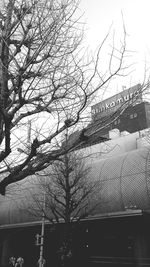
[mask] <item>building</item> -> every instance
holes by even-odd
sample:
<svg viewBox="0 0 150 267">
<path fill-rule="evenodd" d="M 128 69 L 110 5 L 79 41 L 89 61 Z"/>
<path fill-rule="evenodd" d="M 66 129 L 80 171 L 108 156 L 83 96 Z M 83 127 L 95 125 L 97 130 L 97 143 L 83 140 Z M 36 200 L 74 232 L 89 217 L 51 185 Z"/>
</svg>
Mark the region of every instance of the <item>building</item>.
<svg viewBox="0 0 150 267">
<path fill-rule="evenodd" d="M 122 114 L 118 125 L 122 127 L 126 124 L 128 128 L 121 128 L 117 128 L 115 122 L 119 117 L 113 122 L 114 128 L 107 132 L 107 136 L 101 137 L 98 125 L 98 118 L 93 118 L 93 127 L 87 127 L 85 132 L 86 140 L 79 148 L 86 157 L 86 164 L 92 166 L 90 173 L 90 177 L 91 181 L 97 183 L 97 188 L 94 198 L 90 200 L 90 205 L 96 202 L 96 207 L 85 219 L 80 222 L 79 226 L 73 234 L 74 246 L 74 250 L 79 259 L 78 265 L 93 267 L 101 266 L 120 267 L 128 266 L 137 267 L 150 266 L 150 238 L 149 234 L 150 216 L 150 132 L 148 111 L 149 113 L 149 104 L 138 99 L 136 104 L 130 105 L 125 111 L 128 117 Z M 28 187 L 28 179 L 25 185 L 14 195 L 4 197 L 0 195 L 0 266 L 7 267 L 9 256 L 21 256 L 25 259 L 24 267 L 31 267 L 36 266 L 38 257 L 39 249 L 34 242 L 36 233 L 40 232 L 41 222 L 41 218 L 34 218 L 24 211 L 30 206 L 29 198 L 26 198 L 25 206 L 21 207 L 20 204 L 28 192 L 24 187 Z M 57 255 L 55 250 L 63 228 L 63 222 L 56 231 L 51 231 L 51 226 L 49 222 L 46 222 L 45 237 L 45 246 L 44 251 L 47 262 L 45 266 L 57 266 L 56 261 Z M 91 131 L 95 131 L 94 140 L 91 139 Z M 107 107 L 116 105 L 107 103 Z M 89 139 L 91 146 L 87 145 Z M 119 103 L 125 100 L 118 100 Z M 132 117 L 131 114 L 138 114 Z M 109 103 L 116 102 L 113 100 Z"/>
<path fill-rule="evenodd" d="M 91 125 L 97 125 L 101 128 L 98 135 L 104 136 L 108 136 L 109 131 L 116 128 L 121 132 L 124 131 L 131 133 L 145 129 L 150 127 L 150 103 L 145 101 L 142 98 L 141 85 L 139 84 L 135 86 L 125 90 L 124 91 L 101 102 L 91 107 L 92 121 Z M 100 125 L 101 122 L 101 127 Z"/>
<path fill-rule="evenodd" d="M 77 131 L 70 136 L 70 140 L 71 144 L 81 133 L 82 140 L 76 149 L 81 149 L 79 148 L 90 146 L 99 143 L 107 141 L 111 139 L 111 135 L 119 130 L 123 135 L 125 132 L 132 133 L 146 129 L 150 127 L 150 102 L 144 100 L 142 94 L 142 88 L 140 84 L 137 85 L 125 90 L 122 92 L 111 97 L 96 104 L 91 107 L 91 121 L 87 127 L 81 131 Z"/>
</svg>

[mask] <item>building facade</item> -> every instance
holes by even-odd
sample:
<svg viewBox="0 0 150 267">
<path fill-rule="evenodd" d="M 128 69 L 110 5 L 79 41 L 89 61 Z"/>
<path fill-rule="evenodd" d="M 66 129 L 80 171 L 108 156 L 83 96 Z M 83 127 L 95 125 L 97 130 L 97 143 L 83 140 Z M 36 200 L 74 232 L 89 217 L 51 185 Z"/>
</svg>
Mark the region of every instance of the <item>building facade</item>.
<svg viewBox="0 0 150 267">
<path fill-rule="evenodd" d="M 150 103 L 142 100 L 141 85 L 139 84 L 126 90 L 93 106 L 91 108 L 92 120 L 92 124 L 95 125 L 101 123 L 101 128 L 98 135 L 104 136 L 108 136 L 109 131 L 116 128 L 121 132 L 124 131 L 131 133 L 145 129 L 150 127 Z"/>
<path fill-rule="evenodd" d="M 73 232 L 73 251 L 76 256 L 76 260 L 70 266 L 86 266 L 93 267 L 102 266 L 119 267 L 130 266 L 135 267 L 150 266 L 150 238 L 149 234 L 150 214 L 150 130 L 149 125 L 150 121 L 149 116 L 150 110 L 149 103 L 142 102 L 141 99 L 132 105 L 128 106 L 122 114 L 117 119 L 112 122 L 111 127 L 107 129 L 107 134 L 108 138 L 101 139 L 101 143 L 97 141 L 80 149 L 86 159 L 86 163 L 90 168 L 89 178 L 92 183 L 96 183 L 97 187 L 93 199 L 89 200 L 89 205 L 93 207 L 96 202 L 95 208 L 91 210 L 87 217 L 79 223 Z M 39 252 L 39 247 L 35 247 L 35 235 L 40 232 L 41 224 L 41 218 L 31 216 L 26 211 L 31 203 L 28 194 L 30 183 L 30 178 L 28 183 L 28 179 L 25 184 L 13 195 L 0 196 L 0 266 L 5 267 L 9 266 L 9 259 L 12 255 L 16 257 L 21 256 L 25 259 L 23 267 L 31 267 L 36 266 Z M 45 267 L 51 266 L 55 267 L 59 267 L 57 248 L 63 232 L 63 223 L 58 226 L 57 230 L 47 221 L 45 225 L 45 232 L 44 255 L 46 262 Z M 115 105 L 115 101 L 111 99 L 110 105 L 107 101 L 107 107 Z M 93 124 L 101 117 L 93 119 Z M 20 205 L 22 199 L 24 199 L 24 206 Z M 130 93 L 138 92 L 134 89 Z M 121 103 L 121 96 L 117 102 Z M 97 135 L 100 135 L 101 131 L 97 131 Z"/>
</svg>

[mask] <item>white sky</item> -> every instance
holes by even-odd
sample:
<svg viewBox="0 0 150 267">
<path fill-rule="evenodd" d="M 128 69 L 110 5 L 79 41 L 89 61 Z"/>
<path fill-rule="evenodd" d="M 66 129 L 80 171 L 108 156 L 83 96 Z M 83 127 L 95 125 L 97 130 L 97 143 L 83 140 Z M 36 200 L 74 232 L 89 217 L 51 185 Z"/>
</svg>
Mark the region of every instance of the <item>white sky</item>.
<svg viewBox="0 0 150 267">
<path fill-rule="evenodd" d="M 140 82 L 143 82 L 144 77 L 145 61 L 148 69 L 150 65 L 150 4 L 150 0 L 81 0 L 80 7 L 81 11 L 84 13 L 83 18 L 86 22 L 86 27 L 87 29 L 85 33 L 86 43 L 94 51 L 101 42 L 105 36 L 111 24 L 113 23 L 113 29 L 115 29 L 115 34 L 118 38 L 122 35 L 123 31 L 122 26 L 122 17 L 121 12 L 123 12 L 123 15 L 127 33 L 127 49 L 133 51 L 132 56 L 129 60 L 129 63 L 136 63 L 132 67 L 133 72 L 126 78 L 117 79 L 113 85 L 115 87 L 114 90 L 119 91 L 121 86 L 125 85 L 127 88 Z"/>
</svg>

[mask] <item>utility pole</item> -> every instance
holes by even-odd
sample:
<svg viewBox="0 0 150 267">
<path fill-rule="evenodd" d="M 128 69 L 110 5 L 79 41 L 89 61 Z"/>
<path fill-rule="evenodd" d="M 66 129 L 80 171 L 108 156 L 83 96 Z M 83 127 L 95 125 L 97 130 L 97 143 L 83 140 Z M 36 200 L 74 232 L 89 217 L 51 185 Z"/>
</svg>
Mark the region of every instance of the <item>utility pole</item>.
<svg viewBox="0 0 150 267">
<path fill-rule="evenodd" d="M 46 195 L 44 191 L 43 202 L 43 209 L 42 218 L 41 231 L 41 235 L 37 234 L 36 237 L 37 238 L 36 243 L 37 246 L 40 246 L 40 256 L 38 262 L 39 267 L 44 267 L 44 266 L 46 262 L 43 256 L 44 248 L 44 239 L 45 223 L 45 209 Z"/>
</svg>

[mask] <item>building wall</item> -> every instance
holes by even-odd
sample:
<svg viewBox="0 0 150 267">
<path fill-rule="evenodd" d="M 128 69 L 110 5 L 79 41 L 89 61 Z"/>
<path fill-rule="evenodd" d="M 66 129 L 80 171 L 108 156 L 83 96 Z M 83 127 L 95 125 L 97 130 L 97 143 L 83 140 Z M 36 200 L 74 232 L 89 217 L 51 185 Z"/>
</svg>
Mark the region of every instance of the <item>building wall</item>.
<svg viewBox="0 0 150 267">
<path fill-rule="evenodd" d="M 86 147 L 79 150 L 83 155 L 87 157 L 86 160 L 87 162 L 91 162 L 91 160 L 98 160 L 113 157 L 123 153 L 132 151 L 146 146 L 146 147 L 150 145 L 150 128 L 148 128 L 143 130 L 135 132 L 130 134 L 129 132 L 125 131 L 121 132 L 117 129 L 112 129 L 114 130 L 109 131 L 109 136 L 110 140 Z"/>
<path fill-rule="evenodd" d="M 149 149 L 145 148 L 141 148 L 143 149 L 134 150 L 130 152 L 119 155 L 115 157 L 104 159 L 100 161 L 98 160 L 92 163 L 92 166 L 90 176 L 90 180 L 97 182 L 97 188 L 94 194 L 94 199 L 92 200 L 92 204 L 97 201 L 99 201 L 99 205 L 97 205 L 97 209 L 93 213 L 103 213 L 120 211 L 128 209 L 134 207 L 139 209 L 146 210 L 150 209 L 150 180 L 149 176 L 150 160 L 150 156 Z"/>
<path fill-rule="evenodd" d="M 149 128 L 150 126 L 150 104 L 149 103 L 145 103 L 145 110 L 146 114 L 147 128 Z"/>
<path fill-rule="evenodd" d="M 143 102 L 141 103 L 133 106 L 129 106 L 118 118 L 108 125 L 103 129 L 99 131 L 99 134 L 103 136 L 106 136 L 109 131 L 116 128 L 119 129 L 120 132 L 124 131 L 128 131 L 129 133 L 133 133 L 137 131 L 140 131 L 149 127 L 150 127 L 150 115 L 149 117 L 150 109 L 150 103 L 147 103 Z"/>
<path fill-rule="evenodd" d="M 150 164 L 150 160 L 149 151 L 150 147 L 149 138 L 149 129 L 130 134 L 126 132 L 117 132 L 116 136 L 114 135 L 112 140 L 81 149 L 79 152 L 81 152 L 85 158 L 86 163 L 90 168 L 89 181 L 97 183 L 97 190 L 93 197 L 91 204 L 92 206 L 94 202 L 100 201 L 94 213 L 103 213 L 121 211 L 131 206 L 135 206 L 138 208 L 147 209 L 149 208 L 150 184 L 149 178 Z M 37 191 L 36 180 L 34 184 L 34 179 L 29 177 L 22 182 L 20 187 L 15 186 L 13 189 L 14 194 L 9 194 L 4 197 L 0 196 L 0 225 L 28 222 L 38 220 L 27 212 L 27 207 L 32 204 L 32 199 L 30 190 L 33 185 L 33 192 Z M 12 192 L 11 188 L 10 192 Z"/>
<path fill-rule="evenodd" d="M 133 208 L 145 210 L 150 210 L 150 179 L 149 175 L 150 171 L 150 147 L 144 147 L 146 148 L 137 149 L 105 158 L 89 157 L 88 162 L 89 170 L 89 174 L 87 178 L 88 182 L 92 183 L 96 185 L 92 195 L 89 200 L 89 217 L 97 214 L 124 211 L 127 209 Z M 2 225 L 29 222 L 38 220 L 38 217 L 33 215 L 31 212 L 28 212 L 28 207 L 32 208 L 33 202 L 32 204 L 33 198 L 30 191 L 31 187 L 30 180 L 29 178 L 22 186 L 23 190 L 19 190 L 17 194 L 12 196 L 8 196 L 7 202 L 5 196 L 0 203 L 0 221 Z M 34 183 L 33 193 L 39 194 L 36 183 Z"/>
<path fill-rule="evenodd" d="M 119 93 L 111 97 L 96 104 L 91 107 L 91 111 L 93 120 L 106 116 L 113 113 L 114 112 L 123 105 L 125 105 L 125 103 L 129 104 L 130 103 L 138 103 L 142 101 L 142 94 L 141 92 L 142 88 L 140 84 L 138 84 L 134 86 Z"/>
<path fill-rule="evenodd" d="M 121 131 L 127 130 L 130 134 L 131 133 L 142 130 L 148 128 L 146 113 L 146 106 L 144 102 L 143 103 L 137 104 L 138 105 L 128 107 L 120 117 L 120 123 L 118 123 L 118 129 Z M 115 125 L 115 122 L 114 123 Z"/>
</svg>

